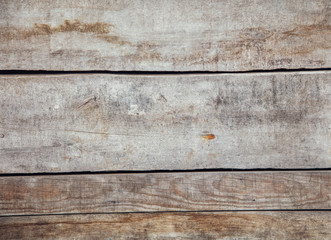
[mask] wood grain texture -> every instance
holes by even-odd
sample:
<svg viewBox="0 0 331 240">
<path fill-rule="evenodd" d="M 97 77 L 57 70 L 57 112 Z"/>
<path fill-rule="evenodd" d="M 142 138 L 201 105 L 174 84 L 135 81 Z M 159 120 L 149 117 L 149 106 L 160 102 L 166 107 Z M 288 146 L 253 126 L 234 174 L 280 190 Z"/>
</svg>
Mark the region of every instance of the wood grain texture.
<svg viewBox="0 0 331 240">
<path fill-rule="evenodd" d="M 130 239 L 216 239 L 236 240 L 239 239 L 302 240 L 326 240 L 331 238 L 331 216 L 330 212 L 320 212 L 237 212 L 215 213 L 161 213 L 92 215 L 50 216 L 28 217 L 12 217 L 0 218 L 0 239 L 103 239 L 107 240 Z"/>
<path fill-rule="evenodd" d="M 321 72 L 288 73 L 191 75 L 166 75 L 142 76 L 100 74 L 70 75 L 36 75 L 26 76 L 4 75 L 0 76 L 0 156 L 1 160 L 0 171 L 6 173 L 93 171 L 119 170 L 191 169 L 214 168 L 331 168 L 330 107 L 330 70 Z"/>
<path fill-rule="evenodd" d="M 176 0 L 159 1 L 155 0 L 106 0 L 96 1 L 88 0 L 58 1 L 50 0 L 39 1 L 29 0 L 0 0 L 0 69 L 47 70 L 104 70 L 187 71 L 242 71 L 255 69 L 300 68 L 326 68 L 331 66 L 331 33 L 330 0 L 266 0 L 250 1 L 238 0 L 230 1 Z"/>
<path fill-rule="evenodd" d="M 86 175 L 4 177 L 0 177 L 0 215 L 17 215 L 75 213 L 133 212 L 162 211 L 249 210 L 327 209 L 331 209 L 331 171 L 325 172 L 207 172 L 132 174 Z"/>
</svg>

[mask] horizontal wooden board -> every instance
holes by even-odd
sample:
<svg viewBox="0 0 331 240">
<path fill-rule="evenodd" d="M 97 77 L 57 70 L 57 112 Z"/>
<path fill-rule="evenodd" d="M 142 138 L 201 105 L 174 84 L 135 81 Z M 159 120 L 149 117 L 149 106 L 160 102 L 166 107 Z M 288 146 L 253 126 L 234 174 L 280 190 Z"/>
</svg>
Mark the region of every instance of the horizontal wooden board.
<svg viewBox="0 0 331 240">
<path fill-rule="evenodd" d="M 331 71 L 322 72 L 288 73 L 193 75 L 155 75 L 151 76 L 99 74 L 55 75 L 34 75 L 28 76 L 0 75 L 0 156 L 1 160 L 0 172 L 9 173 L 92 171 L 123 170 L 186 169 L 222 168 L 331 168 L 330 150 L 331 142 L 329 127 L 331 116 L 330 91 Z"/>
<path fill-rule="evenodd" d="M 242 71 L 255 69 L 300 68 L 326 68 L 331 66 L 331 35 L 330 0 L 259 0 L 255 1 L 235 0 L 230 1 L 178 0 L 159 1 L 155 0 L 102 0 L 98 1 L 84 0 L 63 1 L 45 0 L 41 1 L 29 0 L 1 0 L 0 5 L 0 69 L 47 70 L 105 70 L 184 71 Z"/>
<path fill-rule="evenodd" d="M 8 215 L 78 213 L 128 212 L 167 211 L 248 210 L 327 209 L 331 209 L 331 171 L 325 172 L 198 172 L 176 173 L 132 174 L 82 175 L 68 175 L 9 177 L 0 177 L 0 216 Z"/>
<path fill-rule="evenodd" d="M 117 214 L 82 215 L 17 217 L 10 217 L 0 218 L 0 236 L 4 239 L 100 239 L 110 240 L 124 239 L 224 239 L 228 240 L 247 239 L 264 239 L 277 240 L 281 239 L 302 240 L 323 240 L 330 239 L 331 233 L 331 216 L 330 212 L 320 212 L 240 212 L 206 213 L 161 213 Z"/>
</svg>

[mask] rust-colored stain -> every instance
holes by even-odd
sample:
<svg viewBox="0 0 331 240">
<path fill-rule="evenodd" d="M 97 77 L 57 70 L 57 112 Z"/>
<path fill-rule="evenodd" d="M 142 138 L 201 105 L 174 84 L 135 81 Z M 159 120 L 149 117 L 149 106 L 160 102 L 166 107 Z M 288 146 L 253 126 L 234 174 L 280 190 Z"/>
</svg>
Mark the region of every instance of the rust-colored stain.
<svg viewBox="0 0 331 240">
<path fill-rule="evenodd" d="M 286 65 L 290 66 L 294 63 L 292 57 L 284 57 L 282 56 L 301 55 L 307 55 L 317 50 L 330 49 L 330 41 L 327 41 L 331 28 L 326 19 L 311 25 L 295 25 L 290 28 L 268 29 L 262 27 L 241 29 L 240 31 L 230 32 L 231 40 L 225 39 L 203 39 L 192 46 L 195 48 L 187 52 L 190 54 L 164 54 L 164 49 L 171 43 L 163 44 L 153 41 L 142 41 L 133 43 L 119 36 L 114 33 L 115 26 L 111 23 L 101 22 L 87 23 L 76 19 L 74 20 L 65 20 L 62 24 L 55 26 L 42 23 L 37 23 L 31 28 L 5 27 L 0 27 L 0 40 L 5 42 L 15 40 L 24 40 L 28 38 L 42 36 L 48 36 L 60 32 L 64 32 L 70 34 L 70 32 L 77 32 L 89 34 L 94 37 L 115 45 L 131 45 L 137 49 L 126 55 L 125 58 L 132 59 L 136 62 L 151 61 L 172 62 L 172 64 L 180 66 L 189 63 L 193 65 L 217 64 L 227 61 L 237 61 L 247 57 L 250 68 L 260 66 L 261 61 L 269 66 L 276 67 Z M 325 65 L 325 60 L 317 60 L 310 64 L 316 64 Z M 209 49 L 217 49 L 216 53 Z M 60 50 L 53 54 L 61 54 Z"/>
<path fill-rule="evenodd" d="M 187 55 L 172 57 L 173 63 L 180 64 L 189 62 L 195 65 L 206 64 L 217 64 L 222 61 L 236 61 L 249 56 L 249 65 L 256 66 L 268 56 L 272 56 L 266 63 L 271 66 L 280 66 L 284 64 L 292 64 L 292 58 L 284 58 L 281 56 L 298 55 L 306 55 L 318 50 L 331 48 L 330 41 L 325 40 L 330 33 L 331 26 L 324 22 L 319 23 L 311 25 L 296 25 L 293 29 L 285 30 L 258 28 L 251 28 L 243 29 L 236 33 L 237 37 L 230 40 L 221 39 L 203 42 L 196 46 L 194 50 L 191 54 Z M 217 49 L 217 52 L 209 51 L 210 48 Z M 167 60 L 165 56 L 161 56 L 163 60 Z M 326 64 L 323 61 L 318 64 Z"/>
<path fill-rule="evenodd" d="M 68 20 L 64 20 L 64 23 L 57 26 L 53 27 L 48 24 L 41 24 L 35 23 L 33 28 L 27 29 L 22 29 L 10 28 L 0 29 L 4 31 L 1 38 L 21 40 L 35 36 L 45 35 L 49 35 L 61 32 L 75 32 L 95 34 L 97 38 L 99 38 L 113 44 L 123 45 L 125 44 L 129 44 L 129 42 L 125 40 L 118 36 L 111 34 L 113 28 L 116 28 L 113 24 L 101 22 L 88 23 L 84 23 L 77 19 L 72 21 Z"/>
<path fill-rule="evenodd" d="M 115 26 L 114 25 L 107 23 L 98 22 L 92 23 L 81 23 L 79 20 L 75 19 L 74 21 L 65 20 L 64 23 L 56 27 L 52 27 L 47 24 L 35 24 L 34 27 L 35 31 L 41 33 L 45 33 L 49 34 L 59 32 L 74 32 L 72 31 L 87 33 L 97 33 L 101 34 L 110 33 L 110 28 Z"/>
<path fill-rule="evenodd" d="M 203 140 L 208 141 L 215 139 L 215 135 L 211 133 L 206 133 L 200 136 Z"/>
</svg>

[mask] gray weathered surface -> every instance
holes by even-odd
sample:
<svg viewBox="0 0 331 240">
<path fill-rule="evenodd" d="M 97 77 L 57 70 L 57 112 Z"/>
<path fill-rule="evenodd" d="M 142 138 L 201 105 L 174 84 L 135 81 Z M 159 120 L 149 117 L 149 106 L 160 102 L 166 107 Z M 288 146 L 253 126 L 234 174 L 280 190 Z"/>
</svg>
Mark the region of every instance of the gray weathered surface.
<svg viewBox="0 0 331 240">
<path fill-rule="evenodd" d="M 47 0 L 40 1 L 30 0 L 0 0 L 0 69 L 67 70 L 126 70 L 195 71 L 199 70 L 220 71 L 239 71 L 257 69 L 298 68 L 322 68 L 331 67 L 330 0 L 263 0 L 253 1 L 235 0 L 231 1 L 175 0 L 160 1 L 156 0 L 104 0 L 100 1 L 84 0 L 63 1 Z"/>
<path fill-rule="evenodd" d="M 330 123 L 330 71 L 302 73 L 276 73 L 254 74 L 137 76 L 96 74 L 76 75 L 40 75 L 22 76 L 4 75 L 0 76 L 0 156 L 1 160 L 0 171 L 4 173 L 17 172 L 50 172 L 124 170 L 180 169 L 217 168 L 331 168 L 330 148 L 331 144 L 329 127 Z"/>
<path fill-rule="evenodd" d="M 103 239 L 107 240 L 130 239 L 175 239 L 184 240 L 191 239 L 195 240 L 208 239 L 213 239 L 236 240 L 241 239 L 278 240 L 282 239 L 301 240 L 325 240 L 330 239 L 331 233 L 331 214 L 328 212 L 316 212 L 240 212 L 206 213 L 149 213 L 127 214 L 114 214 L 51 216 L 10 217 L 0 218 L 0 238 L 8 240 L 11 239 L 70 239 Z"/>
<path fill-rule="evenodd" d="M 169 211 L 260 210 L 315 209 L 331 209 L 331 171 L 325 172 L 232 172 L 228 173 L 216 172 L 133 174 L 114 174 L 90 175 L 34 176 L 0 177 L 0 216 L 9 215 L 51 214 L 68 213 L 103 213 Z"/>
</svg>

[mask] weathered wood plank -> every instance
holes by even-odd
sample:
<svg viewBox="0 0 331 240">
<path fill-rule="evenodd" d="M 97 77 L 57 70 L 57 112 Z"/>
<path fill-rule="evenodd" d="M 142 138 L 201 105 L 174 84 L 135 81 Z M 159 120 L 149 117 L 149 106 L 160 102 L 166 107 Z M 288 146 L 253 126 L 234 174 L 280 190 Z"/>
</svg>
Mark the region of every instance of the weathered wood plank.
<svg viewBox="0 0 331 240">
<path fill-rule="evenodd" d="M 172 239 L 224 239 L 228 240 L 247 239 L 264 239 L 277 240 L 281 239 L 302 240 L 315 240 L 330 239 L 331 235 L 331 216 L 330 212 L 320 212 L 234 212 L 212 213 L 166 213 L 112 214 L 56 216 L 12 217 L 0 218 L 0 238 L 5 239 L 98 239 Z"/>
<path fill-rule="evenodd" d="M 330 67 L 331 45 L 330 0 L 262 0 L 254 1 L 234 0 L 230 1 L 178 0 L 157 1 L 147 0 L 104 0 L 100 1 L 84 0 L 62 1 L 46 0 L 40 1 L 0 0 L 0 69 L 61 70 L 134 70 L 185 71 L 189 70 L 230 71 L 240 71 L 256 69 L 297 68 L 323 68 Z"/>
<path fill-rule="evenodd" d="M 188 211 L 221 210 L 251 210 L 326 209 L 331 209 L 331 171 L 326 172 L 207 172 L 132 174 L 84 175 L 5 177 L 0 177 L 0 215 L 48 214 L 69 213 L 85 213 L 159 211 Z"/>
<path fill-rule="evenodd" d="M 1 160 L 0 171 L 4 173 L 25 172 L 53 172 L 127 170 L 231 168 L 331 168 L 330 148 L 331 144 L 330 131 L 330 71 L 323 72 L 246 74 L 135 76 L 98 74 L 74 75 L 40 75 L 22 76 L 4 75 L 0 76 L 0 156 Z"/>
</svg>

